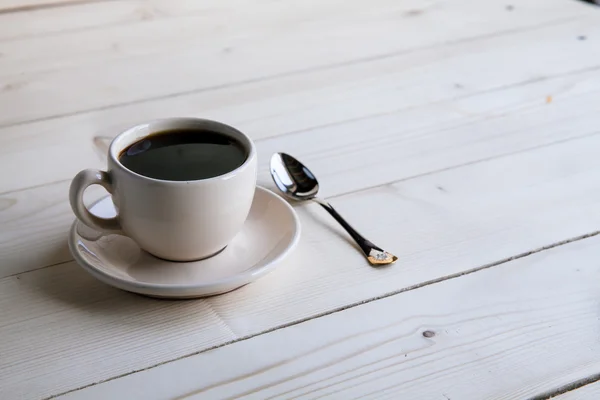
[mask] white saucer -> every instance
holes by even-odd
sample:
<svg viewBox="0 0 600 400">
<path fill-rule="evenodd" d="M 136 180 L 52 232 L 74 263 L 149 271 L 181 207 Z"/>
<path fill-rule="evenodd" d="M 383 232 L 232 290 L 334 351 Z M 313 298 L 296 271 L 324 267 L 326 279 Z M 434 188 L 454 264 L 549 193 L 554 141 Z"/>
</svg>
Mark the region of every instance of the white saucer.
<svg viewBox="0 0 600 400">
<path fill-rule="evenodd" d="M 173 262 L 159 259 L 140 249 L 132 239 L 119 235 L 102 235 L 92 230 L 76 220 L 72 226 L 69 237 L 69 247 L 76 261 L 96 278 L 110 285 L 124 290 L 155 297 L 170 298 L 190 298 L 208 296 L 228 292 L 254 281 L 274 269 L 279 262 L 292 251 L 300 237 L 300 223 L 294 210 L 287 202 L 267 189 L 257 187 L 249 215 L 242 229 L 229 245 L 220 253 L 208 259 L 191 262 Z M 90 209 L 95 214 L 102 217 L 115 216 L 114 206 L 109 195 L 95 203 Z"/>
</svg>

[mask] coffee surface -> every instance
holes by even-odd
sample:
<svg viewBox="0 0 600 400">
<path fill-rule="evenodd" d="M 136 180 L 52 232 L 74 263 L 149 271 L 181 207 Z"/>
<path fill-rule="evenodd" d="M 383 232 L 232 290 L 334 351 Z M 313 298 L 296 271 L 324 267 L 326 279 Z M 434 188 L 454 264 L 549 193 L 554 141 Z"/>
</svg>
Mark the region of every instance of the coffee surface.
<svg viewBox="0 0 600 400">
<path fill-rule="evenodd" d="M 153 134 L 129 146 L 120 153 L 119 160 L 125 167 L 136 173 L 155 179 L 176 181 L 201 180 L 223 175 L 236 169 L 244 163 L 248 155 L 244 147 L 239 141 L 221 133 L 205 130 L 170 130 Z"/>
</svg>

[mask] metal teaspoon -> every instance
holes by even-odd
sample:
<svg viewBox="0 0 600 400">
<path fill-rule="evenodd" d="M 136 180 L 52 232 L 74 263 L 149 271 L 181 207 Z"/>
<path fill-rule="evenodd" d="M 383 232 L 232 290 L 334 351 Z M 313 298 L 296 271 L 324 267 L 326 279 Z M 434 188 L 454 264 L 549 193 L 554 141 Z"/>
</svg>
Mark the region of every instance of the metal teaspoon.
<svg viewBox="0 0 600 400">
<path fill-rule="evenodd" d="M 319 185 L 317 180 L 310 170 L 292 156 L 284 153 L 275 153 L 270 160 L 270 169 L 271 175 L 276 185 L 285 196 L 291 199 L 300 201 L 313 200 L 324 208 L 342 226 L 355 241 L 361 249 L 369 262 L 373 265 L 383 265 L 395 263 L 397 257 L 375 245 L 360 234 L 349 224 L 340 215 L 329 203 L 316 197 L 319 189 Z"/>
</svg>

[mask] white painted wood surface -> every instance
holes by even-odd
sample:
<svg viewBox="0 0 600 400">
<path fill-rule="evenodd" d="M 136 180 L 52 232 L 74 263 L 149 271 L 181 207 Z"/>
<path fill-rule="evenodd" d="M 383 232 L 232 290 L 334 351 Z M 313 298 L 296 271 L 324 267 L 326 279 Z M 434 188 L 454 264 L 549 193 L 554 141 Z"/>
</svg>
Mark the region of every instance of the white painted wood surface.
<svg viewBox="0 0 600 400">
<path fill-rule="evenodd" d="M 277 76 L 294 75 L 304 72 L 383 58 L 425 47 L 468 41 L 475 37 L 499 35 L 551 25 L 561 25 L 580 16 L 582 22 L 588 19 L 586 8 L 576 4 L 564 5 L 562 0 L 546 0 L 541 8 L 538 0 L 523 0 L 519 12 L 507 11 L 505 2 L 497 0 L 487 3 L 471 0 L 447 1 L 435 7 L 435 2 L 378 0 L 367 3 L 361 0 L 309 1 L 287 3 L 262 0 L 229 0 L 211 4 L 211 8 L 198 14 L 186 13 L 179 17 L 102 26 L 72 34 L 68 32 L 4 42 L 0 69 L 7 90 L 0 91 L 1 125 L 138 102 L 248 82 L 261 81 Z M 445 29 L 423 29 L 443 25 Z"/>
<path fill-rule="evenodd" d="M 575 78 L 569 77 L 502 90 L 504 104 L 495 106 L 508 110 L 497 115 L 457 116 L 452 112 L 444 113 L 444 107 L 462 107 L 469 111 L 498 94 L 485 94 L 474 98 L 404 113 L 398 118 L 378 117 L 318 130 L 258 141 L 261 170 L 259 178 L 261 185 L 271 185 L 267 170 L 267 162 L 271 152 L 285 150 L 297 155 L 317 173 L 322 184 L 324 194 L 329 197 L 440 170 L 454 166 L 500 156 L 595 133 L 598 129 L 594 125 L 599 72 L 588 72 Z M 0 221 L 9 227 L 0 246 L 1 251 L 11 261 L 0 273 L 2 277 L 69 260 L 64 237 L 60 233 L 69 228 L 71 213 L 66 197 L 69 181 L 65 180 L 41 187 L 0 195 L 0 203 L 12 208 L 11 213 L 0 214 Z M 89 157 L 81 160 L 81 169 L 88 165 L 102 167 L 103 163 L 100 150 L 105 150 L 105 140 L 90 149 Z M 566 85 L 575 85 L 569 93 L 558 97 L 551 105 L 546 104 L 544 94 L 548 92 L 558 93 Z M 371 141 L 365 144 L 359 133 L 371 126 L 382 127 L 370 135 Z M 24 256 L 21 249 L 33 240 L 38 244 Z M 344 149 L 338 149 L 335 145 L 353 131 L 355 136 L 346 137 Z M 41 227 L 33 230 L 32 236 L 22 234 L 31 224 Z M 332 137 L 331 143 L 318 140 L 323 133 Z M 416 126 L 412 130 L 398 131 L 395 126 Z M 31 156 L 33 164 L 35 152 L 17 155 L 22 159 Z M 71 164 L 62 164 L 56 168 L 72 168 Z M 380 162 L 382 152 L 390 161 Z M 328 165 L 331 158 L 337 161 L 337 166 Z M 315 151 L 313 143 L 319 143 L 319 151 Z M 433 113 L 438 123 L 430 122 Z M 364 165 L 364 172 L 356 168 Z M 524 100 L 515 104 L 515 98 Z M 81 148 L 89 148 L 82 142 Z M 439 131 L 433 130 L 437 124 Z"/>
<path fill-rule="evenodd" d="M 122 398 L 167 399 L 243 398 L 247 399 L 316 398 L 348 399 L 525 399 L 560 386 L 600 368 L 600 332 L 597 287 L 600 271 L 595 260 L 600 244 L 600 238 L 595 237 L 549 250 L 492 268 L 400 294 L 282 329 L 66 395 L 60 400 Z"/>
<path fill-rule="evenodd" d="M 251 391 L 256 398 L 318 397 L 329 393 L 325 386 L 351 390 L 348 395 L 397 398 L 399 390 L 416 398 L 527 398 L 572 390 L 597 375 L 597 306 L 595 254 L 599 239 L 586 237 L 600 231 L 600 105 L 600 9 L 575 0 L 459 1 L 427 2 L 412 0 L 270 2 L 265 0 L 90 1 L 0 0 L 0 399 L 35 399 L 61 396 L 79 398 L 175 398 L 229 380 L 210 389 L 211 398 L 224 398 Z M 333 221 L 315 206 L 297 206 L 304 228 L 300 247 L 278 272 L 230 294 L 198 301 L 166 302 L 126 294 L 96 282 L 73 262 L 66 246 L 66 232 L 73 218 L 65 196 L 71 176 L 84 167 L 103 167 L 107 143 L 122 129 L 139 121 L 177 115 L 215 118 L 239 127 L 258 142 L 261 184 L 272 187 L 266 166 L 272 151 L 288 151 L 307 163 L 319 177 L 325 195 L 365 235 L 401 257 L 393 268 L 370 269 Z M 459 325 L 464 329 L 423 339 L 420 329 Z M 410 346 L 418 357 L 397 362 L 389 356 Z M 200 377 L 186 374 L 188 366 L 203 369 L 206 364 L 213 368 Z M 591 384 L 560 396 L 581 396 L 594 388 Z M 313 373 L 307 370 L 332 358 L 331 366 Z M 243 374 L 265 367 L 256 380 Z M 92 201 L 103 193 L 95 189 L 86 196 Z M 366 357 L 344 357 L 361 351 Z M 232 364 L 248 355 L 250 362 Z M 534 250 L 535 255 L 511 261 Z M 270 343 L 282 344 L 265 352 Z M 356 379 L 356 371 L 370 372 Z"/>
<path fill-rule="evenodd" d="M 594 73 L 600 67 L 600 55 L 576 40 L 581 31 L 592 30 L 600 35 L 597 19 L 591 19 L 582 30 L 582 22 L 568 23 L 521 33 L 444 46 L 449 53 L 440 58 L 440 46 L 393 57 L 318 71 L 190 94 L 18 125 L 0 129 L 5 144 L 0 150 L 0 169 L 18 162 L 48 162 L 67 157 L 72 161 L 48 169 L 24 171 L 20 176 L 10 175 L 0 177 L 5 192 L 70 178 L 82 168 L 104 165 L 93 139 L 111 138 L 124 128 L 141 121 L 174 115 L 194 115 L 230 121 L 258 140 L 288 135 L 288 139 L 273 143 L 277 146 L 288 143 L 314 166 L 326 165 L 329 159 L 314 151 L 314 146 L 306 141 L 318 137 L 320 151 L 336 152 L 340 138 L 357 144 L 361 152 L 341 153 L 339 157 L 353 157 L 352 166 L 364 159 L 379 166 L 383 150 L 390 162 L 402 162 L 403 157 L 394 157 L 406 144 L 396 142 L 395 137 L 417 140 L 426 134 L 450 136 L 447 129 L 504 117 L 517 122 L 523 117 L 510 112 L 513 108 L 527 112 L 530 107 L 541 106 L 542 118 L 555 117 L 566 123 L 577 122 L 580 118 L 566 118 L 548 106 L 561 106 L 566 97 L 577 96 L 597 85 Z M 524 68 L 521 64 L 504 66 L 505 59 L 522 59 L 538 52 L 542 43 L 546 49 L 558 44 L 564 46 L 565 52 L 544 53 L 544 57 L 533 57 Z M 522 125 L 506 125 L 502 119 L 496 129 L 508 128 L 513 132 L 528 128 Z M 336 179 L 324 188 L 332 193 L 330 185 L 349 180 Z M 366 169 L 365 174 L 370 178 L 379 174 Z M 594 107 L 593 101 L 587 100 L 582 106 Z M 477 136 L 490 130 L 477 128 Z M 435 156 L 443 164 L 448 158 Z M 547 105 L 547 96 L 552 96 L 553 102 Z M 296 138 L 294 142 L 289 141 L 290 134 Z M 303 152 L 298 143 L 305 143 Z M 365 135 L 372 139 L 365 143 Z"/>
<path fill-rule="evenodd" d="M 369 228 L 370 237 L 402 254 L 402 260 L 392 268 L 381 270 L 369 268 L 332 222 L 316 207 L 298 207 L 303 223 L 303 237 L 294 257 L 280 270 L 253 284 L 227 295 L 194 302 L 168 302 L 146 299 L 113 290 L 95 281 L 73 263 L 46 268 L 0 280 L 0 309 L 5 310 L 0 334 L 5 340 L 0 346 L 2 367 L 6 367 L 4 390 L 17 397 L 30 393 L 42 397 L 148 367 L 211 347 L 387 294 L 483 266 L 563 240 L 594 232 L 600 221 L 597 204 L 600 197 L 600 187 L 589 184 L 600 166 L 596 151 L 600 143 L 600 135 L 589 137 L 436 173 L 389 186 L 335 198 L 335 204 L 356 226 L 364 229 L 390 201 L 397 206 L 387 210 L 385 220 Z M 47 370 L 49 364 L 61 372 L 59 380 Z M 51 322 L 51 336 L 44 330 L 32 329 Z M 23 331 L 27 331 L 27 341 L 22 340 Z M 206 324 L 217 324 L 211 331 Z M 37 379 L 27 385 L 32 375 Z"/>
</svg>

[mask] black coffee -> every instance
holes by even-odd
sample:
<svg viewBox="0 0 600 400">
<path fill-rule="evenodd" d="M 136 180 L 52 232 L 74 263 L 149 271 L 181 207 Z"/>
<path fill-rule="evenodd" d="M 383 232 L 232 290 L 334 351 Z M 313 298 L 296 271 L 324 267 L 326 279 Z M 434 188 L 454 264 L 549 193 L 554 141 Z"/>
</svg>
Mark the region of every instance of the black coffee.
<svg viewBox="0 0 600 400">
<path fill-rule="evenodd" d="M 177 181 L 198 180 L 205 179 L 225 174 L 237 168 L 243 164 L 248 155 L 242 144 L 238 141 L 226 135 L 212 131 L 204 130 L 185 130 L 171 130 L 153 134 L 131 145 L 120 153 L 119 160 L 125 167 L 136 173 L 155 179 Z"/>
</svg>

